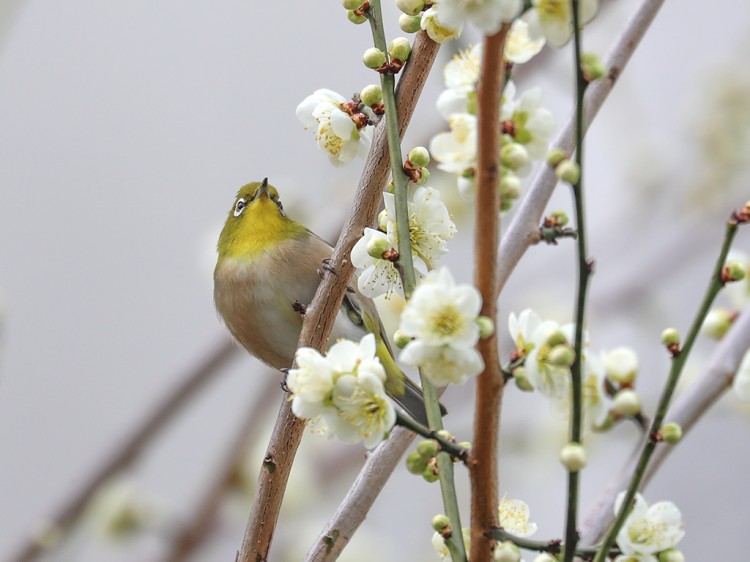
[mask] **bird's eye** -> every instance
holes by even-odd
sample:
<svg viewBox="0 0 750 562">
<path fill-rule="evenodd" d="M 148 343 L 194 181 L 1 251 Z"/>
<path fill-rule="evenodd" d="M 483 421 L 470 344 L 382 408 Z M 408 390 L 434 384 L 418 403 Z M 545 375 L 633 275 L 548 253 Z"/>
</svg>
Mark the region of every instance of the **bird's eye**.
<svg viewBox="0 0 750 562">
<path fill-rule="evenodd" d="M 246 200 L 243 198 L 241 198 L 237 200 L 234 211 L 233 216 L 238 217 L 242 212 L 246 206 Z"/>
</svg>

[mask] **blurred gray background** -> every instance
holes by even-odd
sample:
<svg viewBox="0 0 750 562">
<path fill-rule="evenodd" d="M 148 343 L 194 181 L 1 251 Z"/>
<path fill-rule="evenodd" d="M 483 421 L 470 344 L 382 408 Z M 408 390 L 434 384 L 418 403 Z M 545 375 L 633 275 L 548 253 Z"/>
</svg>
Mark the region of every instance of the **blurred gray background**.
<svg viewBox="0 0 750 562">
<path fill-rule="evenodd" d="M 213 309 L 211 277 L 215 240 L 238 187 L 267 176 L 280 190 L 287 212 L 333 242 L 352 199 L 362 161 L 334 170 L 295 117 L 295 106 L 316 88 L 327 87 L 348 95 L 377 78 L 359 62 L 370 41 L 369 29 L 349 24 L 339 2 L 160 1 L 0 0 L 0 561 L 11 555 L 57 506 L 72 494 L 194 365 L 228 338 Z M 749 200 L 750 142 L 750 4 L 742 0 L 667 2 L 591 130 L 586 151 L 590 251 L 596 262 L 588 321 L 592 351 L 626 344 L 638 350 L 642 365 L 639 385 L 650 414 L 669 365 L 657 337 L 668 324 L 685 330 L 706 285 L 729 210 Z M 264 367 L 240 352 L 121 478 L 160 515 L 157 529 L 116 543 L 96 532 L 96 516 L 89 514 L 66 544 L 46 559 L 102 562 L 160 560 L 170 551 L 174 531 L 189 518 L 233 442 L 237 425 L 263 390 L 268 407 L 253 426 L 246 480 L 254 482 L 281 395 Z M 743 530 L 750 494 L 744 485 L 750 466 L 750 410 L 729 395 L 679 447 L 645 494 L 650 502 L 668 498 L 682 509 L 688 532 L 681 546 L 690 560 L 738 560 L 746 546 Z M 541 538 L 560 537 L 563 527 L 565 474 L 556 458 L 564 424 L 541 398 L 509 389 L 505 397 L 500 492 L 528 502 Z M 347 489 L 364 457 L 364 449 L 305 436 L 271 560 L 299 561 Z M 430 518 L 441 510 L 438 490 L 400 468 L 342 560 L 432 560 Z M 575 284 L 573 244 L 568 240 L 555 247 L 531 248 L 500 301 L 502 315 L 528 307 L 564 323 L 571 319 Z M 571 108 L 570 50 L 546 52 L 518 74 L 519 91 L 541 83 L 545 102 L 562 124 Z M 639 437 L 633 425 L 625 424 L 604 436 L 592 436 L 590 467 L 583 472 L 583 513 Z M 210 536 L 190 560 L 233 560 L 243 532 L 250 496 L 236 492 L 221 508 Z M 436 175 L 433 185 L 442 189 L 461 232 L 444 260 L 461 280 L 470 281 L 471 206 L 460 201 L 451 182 Z M 407 150 L 445 127 L 433 107 L 442 86 L 441 67 L 456 48 L 447 44 L 430 79 L 404 145 Z M 585 48 L 603 55 L 637 3 L 633 0 L 602 0 L 599 15 L 586 30 Z M 448 427 L 463 438 L 469 437 L 472 383 L 447 392 Z M 714 345 L 701 341 L 686 376 L 697 373 Z M 570 194 L 561 187 L 550 207 L 570 209 Z M 398 36 L 395 7 L 388 5 L 386 32 Z M 459 489 L 468 521 L 466 471 L 459 469 Z M 750 233 L 742 232 L 736 244 L 750 254 Z"/>
</svg>

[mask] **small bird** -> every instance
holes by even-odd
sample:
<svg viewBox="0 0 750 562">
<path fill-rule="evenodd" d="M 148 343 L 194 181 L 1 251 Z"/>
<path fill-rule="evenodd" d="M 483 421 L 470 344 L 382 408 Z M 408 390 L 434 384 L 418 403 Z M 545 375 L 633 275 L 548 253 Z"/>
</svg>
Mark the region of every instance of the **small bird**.
<svg viewBox="0 0 750 562">
<path fill-rule="evenodd" d="M 232 335 L 250 353 L 274 368 L 281 370 L 292 367 L 300 333 L 305 305 L 310 303 L 321 280 L 321 267 L 332 257 L 333 247 L 302 225 L 287 217 L 280 202 L 278 191 L 266 180 L 247 184 L 239 190 L 218 242 L 218 259 L 214 273 L 214 298 L 216 307 Z M 408 413 L 420 423 L 427 424 L 423 396 L 420 388 L 399 369 L 392 354 L 374 303 L 355 289 L 348 288 L 330 336 L 332 343 L 342 338 L 358 341 L 368 332 L 375 334 L 377 354 L 386 372 L 385 391 Z"/>
</svg>

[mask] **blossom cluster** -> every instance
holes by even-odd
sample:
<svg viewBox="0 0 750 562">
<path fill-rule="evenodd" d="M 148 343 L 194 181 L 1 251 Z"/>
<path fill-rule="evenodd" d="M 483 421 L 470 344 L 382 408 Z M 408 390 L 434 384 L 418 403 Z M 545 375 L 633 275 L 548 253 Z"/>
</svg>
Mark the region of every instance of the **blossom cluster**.
<svg viewBox="0 0 750 562">
<path fill-rule="evenodd" d="M 670 560 L 679 558 L 668 558 L 659 554 L 677 552 L 673 549 L 684 536 L 684 525 L 680 510 L 671 502 L 666 501 L 658 502 L 649 506 L 641 494 L 636 494 L 633 508 L 618 534 L 616 540 L 622 554 L 616 558 L 614 562 L 656 562 L 663 559 Z M 621 492 L 617 497 L 614 508 L 616 516 L 625 498 L 625 492 Z"/>
<path fill-rule="evenodd" d="M 372 448 L 382 441 L 394 426 L 396 418 L 394 407 L 386 395 L 384 385 L 386 378 L 385 369 L 376 355 L 376 343 L 374 334 L 368 334 L 358 343 L 347 340 L 342 340 L 334 344 L 325 356 L 312 348 L 300 348 L 296 353 L 296 367 L 290 370 L 287 377 L 287 385 L 292 394 L 292 411 L 298 417 L 315 421 L 313 425 L 323 434 L 353 443 L 363 440 L 366 447 Z"/>
</svg>

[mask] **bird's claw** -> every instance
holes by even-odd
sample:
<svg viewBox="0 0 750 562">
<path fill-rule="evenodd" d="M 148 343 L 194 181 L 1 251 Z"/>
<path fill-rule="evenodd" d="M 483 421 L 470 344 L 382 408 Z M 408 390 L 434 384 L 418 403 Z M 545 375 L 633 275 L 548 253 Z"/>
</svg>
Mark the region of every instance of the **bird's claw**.
<svg viewBox="0 0 750 562">
<path fill-rule="evenodd" d="M 298 302 L 300 301 L 295 300 L 295 301 L 292 305 L 293 310 L 301 315 L 305 315 L 306 313 L 307 307 L 308 305 Z"/>
<path fill-rule="evenodd" d="M 279 383 L 281 390 L 287 394 L 291 394 L 291 391 L 288 386 L 287 381 L 287 377 L 290 369 L 286 368 L 280 369 L 280 370 L 284 375 L 284 379 Z"/>
</svg>

